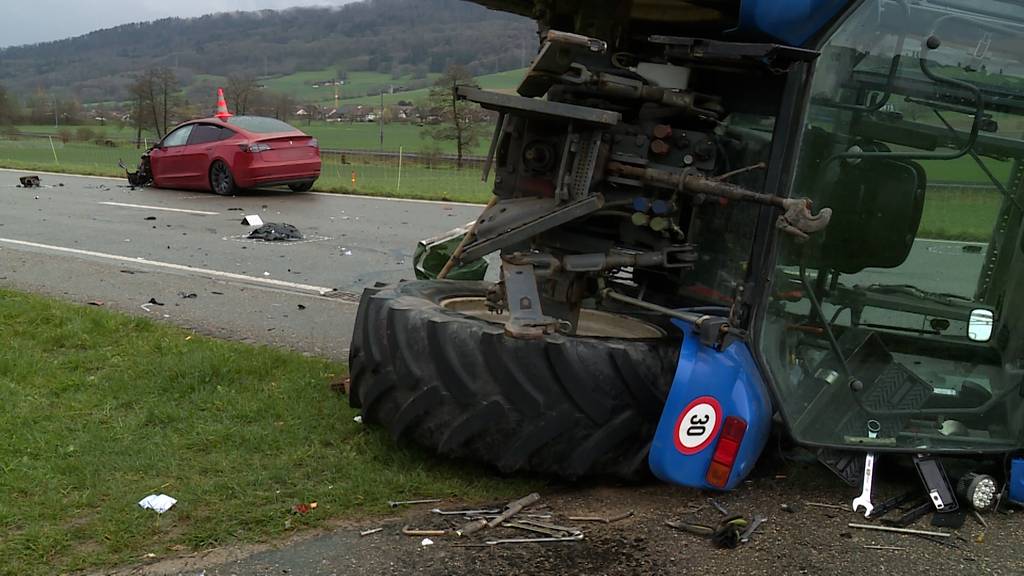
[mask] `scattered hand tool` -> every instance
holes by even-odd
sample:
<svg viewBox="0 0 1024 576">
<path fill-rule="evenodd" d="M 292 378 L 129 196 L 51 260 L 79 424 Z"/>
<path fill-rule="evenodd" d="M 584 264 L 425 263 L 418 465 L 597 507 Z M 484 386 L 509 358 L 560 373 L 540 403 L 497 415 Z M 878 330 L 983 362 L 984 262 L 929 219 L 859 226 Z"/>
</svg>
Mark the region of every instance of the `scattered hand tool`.
<svg viewBox="0 0 1024 576">
<path fill-rule="evenodd" d="M 360 532 L 360 536 L 363 537 L 377 533 L 378 533 L 384 530 L 383 526 L 378 528 L 372 529 L 371 529 Z"/>
<path fill-rule="evenodd" d="M 728 510 L 716 500 L 713 498 L 707 498 L 708 502 L 721 514 L 724 516 L 728 516 L 730 515 Z"/>
<path fill-rule="evenodd" d="M 490 509 L 468 510 L 453 510 L 447 511 L 436 508 L 431 510 L 432 513 L 444 516 L 477 516 L 491 514 L 497 515 L 502 511 L 499 509 Z"/>
<path fill-rule="evenodd" d="M 666 525 L 702 537 L 708 537 L 717 548 L 736 548 L 741 541 L 741 533 L 749 524 L 748 520 L 741 516 L 733 515 L 722 519 L 715 528 L 708 526 L 694 523 L 666 521 Z"/>
<path fill-rule="evenodd" d="M 873 506 L 871 502 L 872 485 L 874 462 L 875 456 L 873 452 L 868 452 L 865 457 L 864 474 L 861 495 L 852 501 L 853 512 L 857 512 L 862 506 L 865 510 L 865 517 L 869 516 L 873 510 Z M 876 420 L 868 420 L 868 438 L 873 439 L 877 438 L 878 433 L 881 429 L 880 423 Z"/>
<path fill-rule="evenodd" d="M 484 547 L 508 544 L 548 543 L 569 542 L 581 541 L 585 538 L 583 533 L 579 533 L 566 537 L 519 538 L 517 539 L 500 539 L 490 540 L 479 543 L 461 543 L 451 544 L 455 547 Z"/>
<path fill-rule="evenodd" d="M 463 536 L 470 535 L 485 528 L 493 528 L 508 520 L 512 517 L 520 512 L 525 508 L 539 501 L 541 496 L 535 492 L 527 496 L 512 502 L 506 506 L 505 510 L 490 520 L 484 519 L 478 519 L 470 522 L 455 532 L 459 536 Z"/>
<path fill-rule="evenodd" d="M 853 528 L 897 533 L 922 536 L 948 538 L 953 534 L 943 532 L 927 531 L 912 529 L 886 526 L 848 523 L 848 527 Z"/>
<path fill-rule="evenodd" d="M 402 534 L 409 536 L 425 537 L 434 536 L 445 536 L 448 532 L 444 530 L 426 529 L 428 530 L 418 529 L 411 529 L 406 525 L 402 530 Z"/>
<path fill-rule="evenodd" d="M 744 544 L 748 542 L 753 533 L 766 521 L 765 517 L 759 515 L 755 515 L 754 518 L 746 528 L 740 535 L 740 542 Z"/>
<path fill-rule="evenodd" d="M 618 515 L 610 517 L 571 516 L 567 518 L 573 521 L 599 522 L 608 524 L 620 521 L 628 518 L 634 515 L 634 511 L 629 511 Z"/>
<path fill-rule="evenodd" d="M 396 501 L 388 501 L 389 507 L 394 508 L 401 506 L 410 505 L 420 504 L 437 503 L 443 501 L 440 499 L 422 499 L 420 500 Z"/>
</svg>

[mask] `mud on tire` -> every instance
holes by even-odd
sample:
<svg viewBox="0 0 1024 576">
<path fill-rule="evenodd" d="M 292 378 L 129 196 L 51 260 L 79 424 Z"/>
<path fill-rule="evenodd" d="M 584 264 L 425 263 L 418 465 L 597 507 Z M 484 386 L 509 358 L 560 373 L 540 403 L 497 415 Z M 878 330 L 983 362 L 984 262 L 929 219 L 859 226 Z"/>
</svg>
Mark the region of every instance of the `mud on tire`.
<svg viewBox="0 0 1024 576">
<path fill-rule="evenodd" d="M 489 284 L 476 282 L 412 282 L 366 290 L 360 302 L 350 354 L 351 381 L 350 404 L 362 410 L 364 422 L 384 426 L 396 441 L 410 441 L 443 455 L 491 464 L 503 472 L 528 471 L 569 478 L 600 474 L 633 479 L 648 475 L 647 454 L 677 362 L 679 343 L 673 338 L 637 340 L 551 336 L 536 341 L 506 337 L 502 326 L 442 307 L 440 303 L 451 298 L 484 296 Z"/>
</svg>

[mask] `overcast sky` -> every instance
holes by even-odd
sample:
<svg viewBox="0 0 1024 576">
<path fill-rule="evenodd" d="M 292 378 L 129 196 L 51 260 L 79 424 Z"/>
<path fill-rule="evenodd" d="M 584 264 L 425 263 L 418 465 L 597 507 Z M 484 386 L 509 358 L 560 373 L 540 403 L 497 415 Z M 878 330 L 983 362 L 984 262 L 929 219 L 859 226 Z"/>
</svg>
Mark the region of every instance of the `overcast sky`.
<svg viewBox="0 0 1024 576">
<path fill-rule="evenodd" d="M 0 0 L 0 47 L 40 42 L 77 36 L 95 30 L 132 22 L 145 21 L 168 17 L 182 17 L 197 16 L 215 12 L 286 8 L 296 6 L 323 5 L 338 5 L 348 3 L 355 0 L 108 0 L 95 0 L 88 2 L 77 0 Z"/>
</svg>

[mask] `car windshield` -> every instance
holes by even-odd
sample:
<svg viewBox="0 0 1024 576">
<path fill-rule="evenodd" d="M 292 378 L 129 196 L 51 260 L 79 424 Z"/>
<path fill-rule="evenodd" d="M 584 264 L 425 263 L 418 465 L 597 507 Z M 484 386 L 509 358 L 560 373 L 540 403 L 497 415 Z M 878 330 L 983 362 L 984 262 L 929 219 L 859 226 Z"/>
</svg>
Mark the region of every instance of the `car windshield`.
<svg viewBox="0 0 1024 576">
<path fill-rule="evenodd" d="M 251 116 L 236 116 L 228 119 L 228 123 L 239 127 L 250 132 L 261 133 L 295 132 L 295 128 L 286 123 L 276 119 L 267 117 Z"/>
<path fill-rule="evenodd" d="M 812 198 L 817 208 L 833 208 L 833 220 L 824 234 L 802 244 L 782 237 L 772 284 L 757 340 L 791 433 L 801 442 L 836 447 L 867 446 L 906 450 L 1004 451 L 1021 445 L 1024 389 L 1024 241 L 1021 222 L 1024 203 L 1024 15 L 1019 4 L 995 0 L 919 2 L 871 0 L 862 4 L 827 41 L 817 63 L 791 196 Z"/>
</svg>

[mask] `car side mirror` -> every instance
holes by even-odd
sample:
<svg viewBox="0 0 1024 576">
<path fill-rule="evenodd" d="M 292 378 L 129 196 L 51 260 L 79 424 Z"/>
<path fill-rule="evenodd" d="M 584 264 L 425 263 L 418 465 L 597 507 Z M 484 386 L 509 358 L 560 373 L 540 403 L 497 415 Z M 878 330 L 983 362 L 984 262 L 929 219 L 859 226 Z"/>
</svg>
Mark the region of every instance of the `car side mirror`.
<svg viewBox="0 0 1024 576">
<path fill-rule="evenodd" d="M 984 343 L 991 340 L 994 327 L 994 314 L 991 310 L 983 309 L 974 309 L 970 315 L 968 325 L 968 337 L 971 341 Z"/>
</svg>

